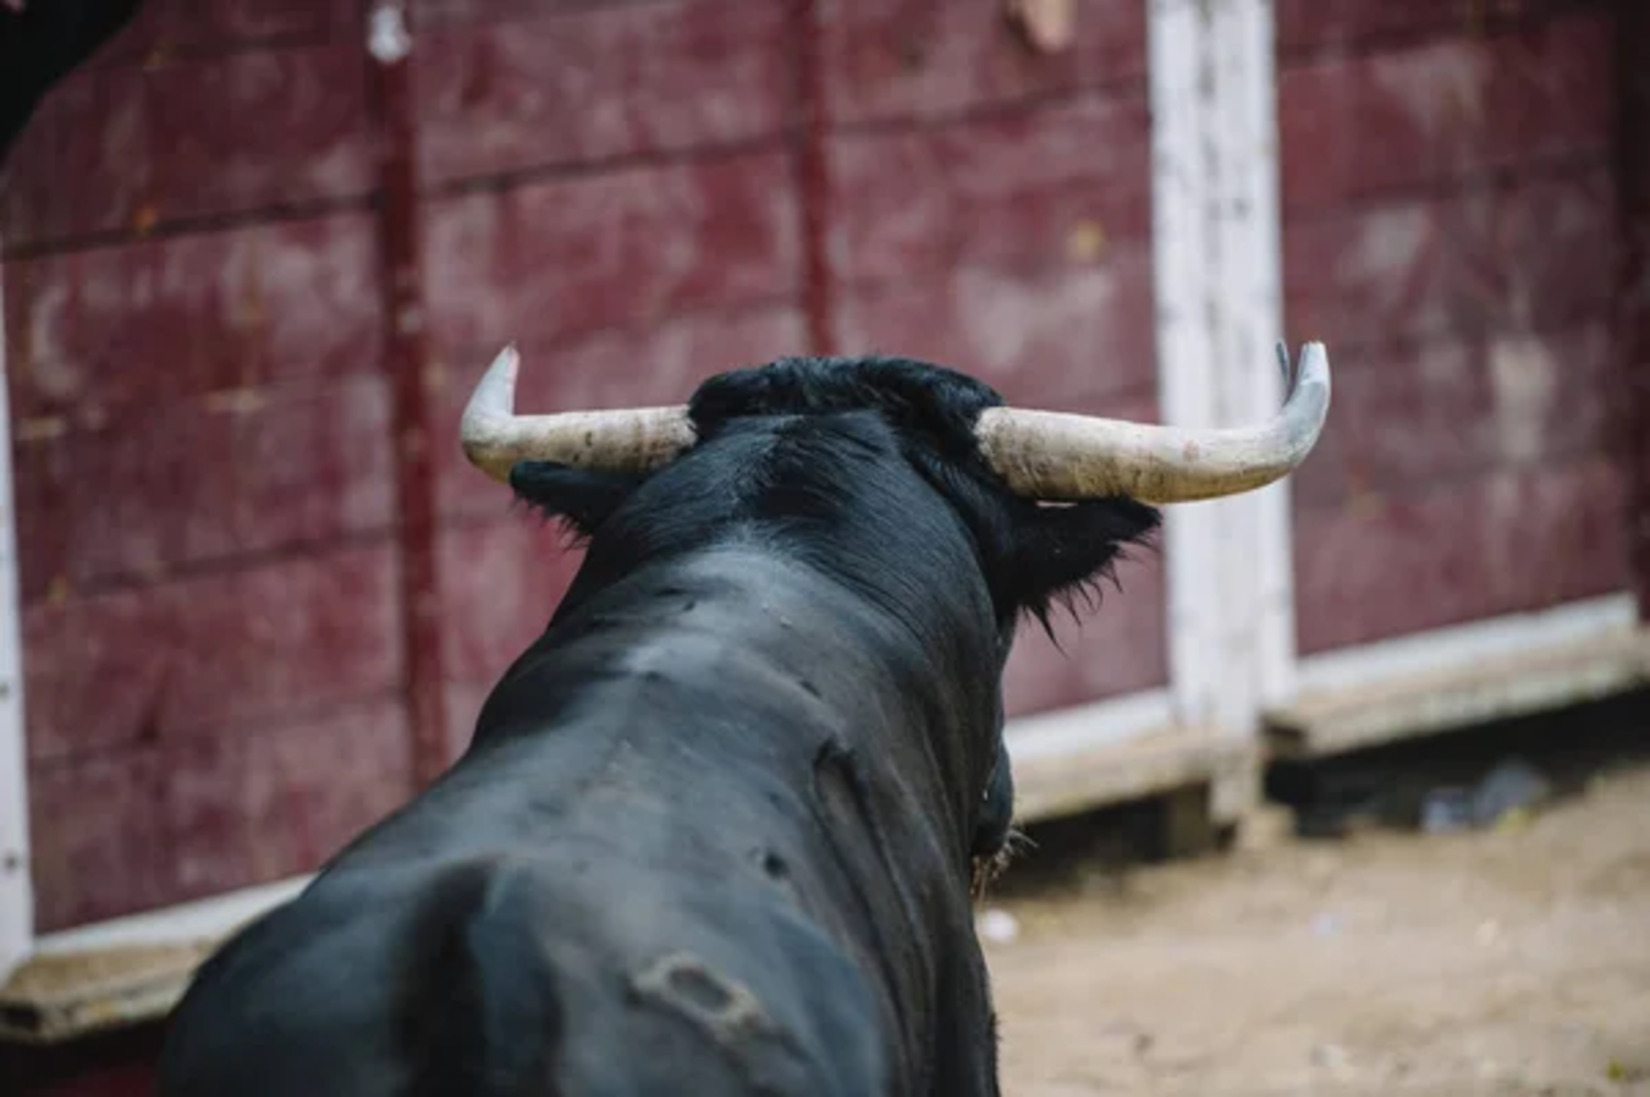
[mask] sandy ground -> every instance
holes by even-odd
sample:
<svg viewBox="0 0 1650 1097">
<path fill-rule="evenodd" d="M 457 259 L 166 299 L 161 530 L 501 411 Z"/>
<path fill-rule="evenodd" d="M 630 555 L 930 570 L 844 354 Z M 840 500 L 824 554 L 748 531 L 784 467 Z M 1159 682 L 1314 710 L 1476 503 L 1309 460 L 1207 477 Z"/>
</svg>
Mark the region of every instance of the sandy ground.
<svg viewBox="0 0 1650 1097">
<path fill-rule="evenodd" d="M 1650 1095 L 1650 768 L 1639 767 L 1594 778 L 1585 792 L 1517 825 L 1487 832 L 1442 836 L 1385 832 L 1330 843 L 1282 839 L 1272 847 L 1117 873 L 1094 870 L 1000 895 L 987 904 L 1019 920 L 1016 939 L 986 945 L 1000 1012 L 1005 1090 L 1012 1097 L 1128 1094 L 1215 1097 L 1302 1094 L 1426 1097 Z"/>
</svg>

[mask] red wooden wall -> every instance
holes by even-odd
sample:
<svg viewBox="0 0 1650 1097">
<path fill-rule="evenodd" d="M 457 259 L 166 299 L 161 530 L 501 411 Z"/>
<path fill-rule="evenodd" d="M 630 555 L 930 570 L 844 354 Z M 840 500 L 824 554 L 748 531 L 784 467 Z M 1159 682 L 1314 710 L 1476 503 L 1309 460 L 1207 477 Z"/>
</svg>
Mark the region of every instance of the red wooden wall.
<svg viewBox="0 0 1650 1097">
<path fill-rule="evenodd" d="M 365 62 L 357 18 L 339 3 L 151 2 L 137 24 L 50 96 L 14 151 L 0 196 L 24 630 L 33 874 L 42 931 L 303 871 L 410 791 L 408 729 L 402 702 L 388 386 L 379 364 L 382 335 Z"/>
<path fill-rule="evenodd" d="M 1622 589 L 1628 585 L 1626 473 L 1620 457 L 1619 329 L 1611 324 L 1620 224 L 1615 153 L 1614 6 L 1606 0 L 1279 0 L 1277 7 L 1287 309 L 1292 339 L 1327 338 L 1335 354 L 1337 396 L 1323 442 L 1293 481 L 1299 641 L 1311 652 Z"/>
<path fill-rule="evenodd" d="M 1085 0 L 1071 52 L 1047 58 L 1025 49 L 994 6 L 919 0 L 661 0 L 572 3 L 428 0 L 413 4 L 415 48 L 404 93 L 367 56 L 363 4 L 307 0 L 151 0 L 139 23 L 49 97 L 15 151 L 0 195 L 23 591 L 34 875 L 44 931 L 303 871 L 411 792 L 421 768 L 420 735 L 459 750 L 488 687 L 543 624 L 578 561 L 459 457 L 455 423 L 471 383 L 505 341 L 525 355 L 524 408 L 680 402 L 706 374 L 807 350 L 913 353 L 978 373 L 1019 403 L 1155 417 L 1144 3 Z M 1038 712 L 1166 681 L 1161 564 L 1126 565 L 1124 591 L 1054 645 L 1030 631 L 1010 670 L 1011 711 Z M 423 287 L 386 274 L 410 243 L 422 248 Z M 392 155 L 410 131 L 417 175 L 396 176 Z M 431 483 L 408 483 L 430 445 Z M 437 626 L 420 638 L 420 606 Z"/>
<path fill-rule="evenodd" d="M 152 0 L 146 20 L 50 98 L 0 186 L 25 611 L 35 872 L 48 929 L 306 868 L 412 789 L 393 403 L 387 357 L 373 143 L 378 133 L 356 11 L 319 0 Z M 1019 401 L 1152 414 L 1143 0 L 1082 3 L 1073 55 L 1034 59 L 1013 45 L 985 5 L 864 0 L 584 3 L 422 0 L 416 90 L 438 482 L 443 683 L 456 743 L 490 678 L 540 625 L 573 564 L 457 458 L 451 430 L 469 381 L 502 340 L 522 340 L 532 401 L 590 405 L 679 398 L 710 369 L 818 345 L 914 350 L 982 373 Z M 1621 38 L 1605 4 L 1583 0 L 1278 0 L 1289 335 L 1332 340 L 1338 392 L 1333 423 L 1294 486 L 1303 647 L 1318 650 L 1624 585 L 1624 478 L 1612 460 L 1611 350 L 1623 331 L 1645 331 L 1643 295 L 1622 294 L 1633 329 L 1607 326 L 1619 240 L 1650 240 L 1645 161 L 1650 96 L 1610 150 L 1619 92 L 1650 59 Z M 1034 647 L 1015 664 L 1015 702 L 1024 711 L 1163 680 L 1159 566 L 1136 567 L 1065 663 Z M 153 1032 L 89 1052 L 0 1053 L 0 1074 L 41 1095 L 148 1093 Z"/>
</svg>

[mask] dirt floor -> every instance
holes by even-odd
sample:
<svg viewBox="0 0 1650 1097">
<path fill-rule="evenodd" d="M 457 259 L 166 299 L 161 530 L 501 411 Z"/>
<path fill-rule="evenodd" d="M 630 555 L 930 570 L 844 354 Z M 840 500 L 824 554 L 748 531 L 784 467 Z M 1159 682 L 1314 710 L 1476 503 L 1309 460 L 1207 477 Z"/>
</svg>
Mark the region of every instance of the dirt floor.
<svg viewBox="0 0 1650 1097">
<path fill-rule="evenodd" d="M 1444 836 L 1381 831 L 1333 841 L 1302 841 L 1284 833 L 1275 844 L 1120 873 L 1088 868 L 997 895 L 986 906 L 1014 917 L 1018 935 L 986 945 L 1000 1011 L 1005 1091 L 1011 1097 L 1125 1094 L 1215 1097 L 1302 1094 L 1426 1097 L 1650 1095 L 1650 766 L 1637 764 L 1592 777 L 1581 792 L 1500 829 Z"/>
</svg>

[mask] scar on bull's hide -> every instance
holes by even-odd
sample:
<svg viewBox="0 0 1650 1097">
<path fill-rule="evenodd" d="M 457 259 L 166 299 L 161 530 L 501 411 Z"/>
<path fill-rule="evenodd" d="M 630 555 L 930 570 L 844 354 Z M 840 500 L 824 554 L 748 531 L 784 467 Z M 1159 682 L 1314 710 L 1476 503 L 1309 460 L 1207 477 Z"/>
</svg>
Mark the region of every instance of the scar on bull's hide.
<svg viewBox="0 0 1650 1097">
<path fill-rule="evenodd" d="M 748 987 L 713 970 L 697 956 L 687 952 L 674 952 L 664 956 L 631 977 L 631 988 L 639 999 L 668 1009 L 684 1017 L 725 1047 L 733 1050 L 749 1038 L 765 1038 L 787 1043 L 787 1033 L 770 1018 L 757 997 Z"/>
</svg>

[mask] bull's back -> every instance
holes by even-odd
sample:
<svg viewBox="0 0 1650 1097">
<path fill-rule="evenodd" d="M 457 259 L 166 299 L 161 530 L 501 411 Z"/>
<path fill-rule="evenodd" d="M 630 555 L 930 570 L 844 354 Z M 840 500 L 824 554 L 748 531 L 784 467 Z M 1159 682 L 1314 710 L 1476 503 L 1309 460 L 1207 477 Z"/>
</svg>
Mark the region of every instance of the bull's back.
<svg viewBox="0 0 1650 1097">
<path fill-rule="evenodd" d="M 208 963 L 177 1014 L 162 1065 L 162 1093 L 170 1097 L 331 1095 L 492 1095 L 873 1094 L 886 1089 L 874 1004 L 858 972 L 824 935 L 784 905 L 717 894 L 710 880 L 695 894 L 662 894 L 659 874 L 560 859 L 478 858 L 435 870 L 326 878 L 295 902 L 251 928 Z"/>
</svg>

